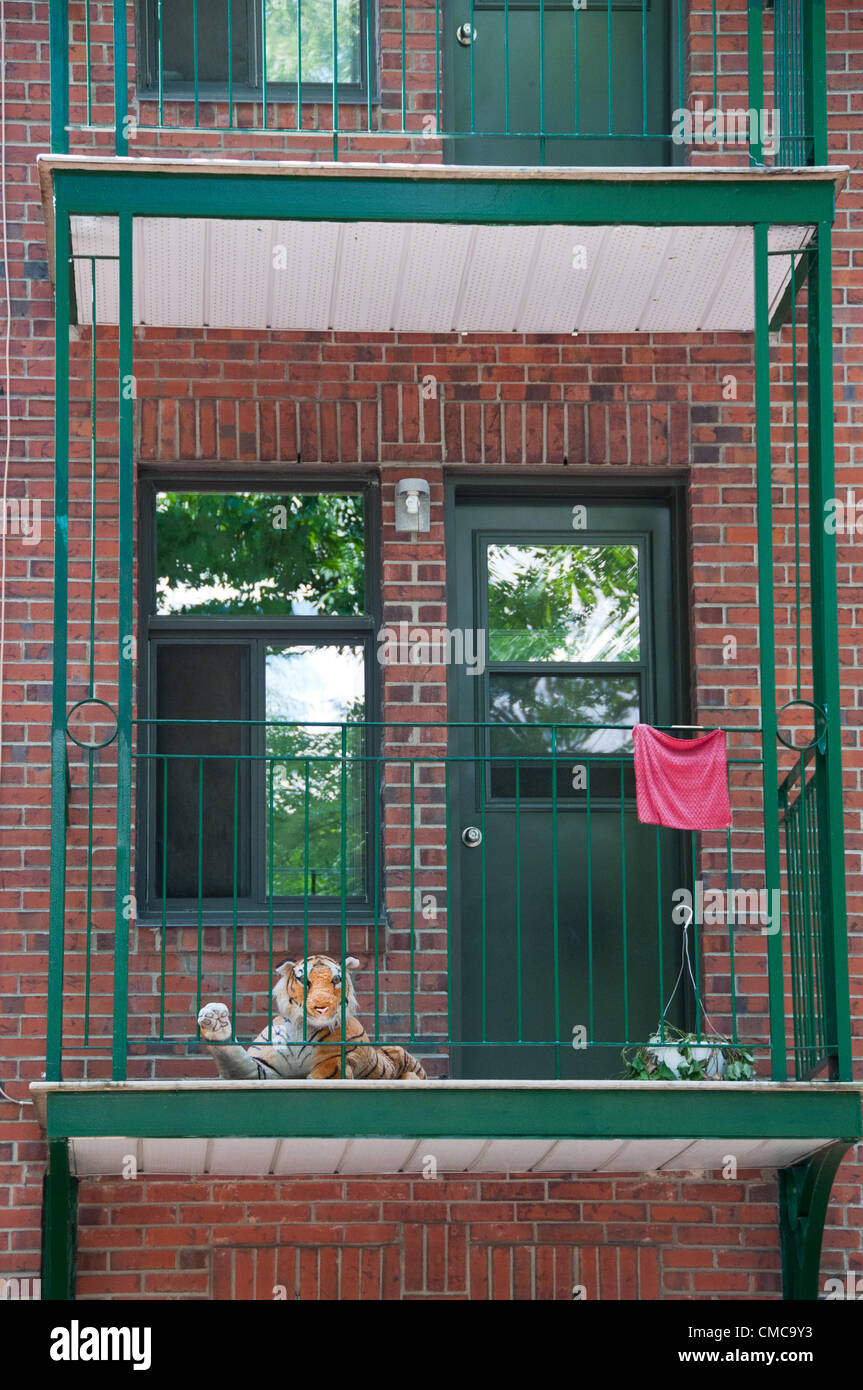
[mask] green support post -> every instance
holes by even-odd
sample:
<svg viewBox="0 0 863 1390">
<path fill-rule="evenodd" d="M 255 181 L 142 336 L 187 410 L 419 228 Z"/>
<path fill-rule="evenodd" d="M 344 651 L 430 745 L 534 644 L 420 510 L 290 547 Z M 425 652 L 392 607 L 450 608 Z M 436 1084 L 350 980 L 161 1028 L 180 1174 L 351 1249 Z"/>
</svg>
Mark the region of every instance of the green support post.
<svg viewBox="0 0 863 1390">
<path fill-rule="evenodd" d="M 852 1144 L 841 1139 L 800 1163 L 779 1172 L 779 1207 L 782 1262 L 783 1296 L 785 1300 L 816 1300 L 818 1296 L 822 1241 L 830 1194 L 838 1167 Z"/>
<path fill-rule="evenodd" d="M 77 1216 L 77 1192 L 78 1180 L 70 1172 L 67 1140 L 50 1140 L 48 1147 L 48 1164 L 43 1185 L 41 1290 L 43 1299 L 49 1301 L 74 1301 Z"/>
<path fill-rule="evenodd" d="M 765 885 L 768 891 L 779 890 L 781 884 L 778 792 L 779 794 L 774 614 L 773 530 L 769 329 L 768 262 L 768 225 L 760 222 L 754 228 L 755 370 L 759 639 L 763 773 L 763 802 Z M 767 936 L 771 1069 L 772 1079 L 778 1081 L 787 1079 L 782 931 Z"/>
<path fill-rule="evenodd" d="M 120 0 L 114 0 L 113 9 L 114 86 L 115 126 L 115 153 L 119 156 L 128 155 L 128 66 L 127 43 L 127 5 Z"/>
<path fill-rule="evenodd" d="M 56 405 L 55 428 L 53 660 L 51 756 L 51 830 L 49 920 L 49 973 L 46 1030 L 46 1080 L 61 1080 L 62 1074 L 67 807 L 68 803 L 68 769 L 66 737 L 68 626 L 69 444 L 70 219 L 61 194 L 55 200 L 55 386 Z"/>
<path fill-rule="evenodd" d="M 827 116 L 827 72 L 826 5 L 825 0 L 804 0 L 803 20 L 804 36 L 804 106 L 806 133 L 812 143 L 811 163 L 815 165 L 825 165 L 829 162 L 827 142 L 828 129 Z"/>
<path fill-rule="evenodd" d="M 68 0 L 50 0 L 49 19 L 51 152 L 61 154 L 69 153 L 68 123 L 69 119 L 69 69 Z"/>
<path fill-rule="evenodd" d="M 825 952 L 825 990 L 830 992 L 830 1015 L 835 1016 L 836 1036 L 828 1041 L 835 1045 L 836 1067 L 839 1080 L 852 1080 L 850 1004 L 846 911 L 842 784 L 837 570 L 835 535 L 826 532 L 825 507 L 835 495 L 833 408 L 833 362 L 831 224 L 824 221 L 817 226 L 818 246 L 810 264 L 808 307 L 808 353 L 810 540 L 812 604 L 813 700 L 825 711 L 827 723 L 825 750 L 814 755 L 821 761 L 823 793 L 822 806 L 826 819 L 822 826 L 821 849 L 826 917 L 823 929 Z"/>
<path fill-rule="evenodd" d="M 129 921 L 136 916 L 131 884 L 132 748 L 132 706 L 135 639 L 133 589 L 134 480 L 133 473 L 133 420 L 135 385 L 133 371 L 133 220 L 130 212 L 119 214 L 119 271 L 120 287 L 118 388 L 119 414 L 118 560 L 117 701 L 117 781 L 113 1040 L 112 1075 L 115 1080 L 125 1079 L 128 1012 Z"/>
</svg>

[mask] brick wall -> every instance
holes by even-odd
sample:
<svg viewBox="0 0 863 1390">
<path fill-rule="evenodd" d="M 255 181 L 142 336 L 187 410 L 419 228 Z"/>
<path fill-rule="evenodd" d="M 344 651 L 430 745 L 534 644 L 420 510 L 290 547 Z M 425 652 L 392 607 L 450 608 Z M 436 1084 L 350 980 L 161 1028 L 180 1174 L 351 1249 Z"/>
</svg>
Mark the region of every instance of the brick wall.
<svg viewBox="0 0 863 1390">
<path fill-rule="evenodd" d="M 583 469 L 618 477 L 634 469 L 688 470 L 695 712 L 751 709 L 756 686 L 751 343 L 734 337 L 543 339 L 279 334 L 274 337 L 150 330 L 137 334 L 138 450 L 141 462 L 250 464 L 280 460 L 381 466 L 384 490 L 384 617 L 445 621 L 440 509 L 444 470 L 455 465 Z M 735 1183 L 703 1178 L 475 1178 L 429 1183 L 367 1179 L 283 1182 L 146 1179 L 138 1184 L 86 1181 L 81 1190 L 80 1296 L 272 1297 L 272 1284 L 284 1284 L 287 1297 L 571 1297 L 577 1283 L 592 1297 L 775 1297 L 780 1284 L 774 1184 L 759 1174 L 742 1174 Z M 43 1149 L 25 1088 L 43 1070 L 47 940 L 53 428 L 53 311 L 34 158 L 48 147 L 47 3 L 7 3 L 8 256 L 13 309 L 13 448 L 10 496 L 41 501 L 43 540 L 32 548 L 8 536 L 6 708 L 0 790 L 0 1028 L 3 1087 L 15 1100 L 0 1103 L 0 1274 L 37 1271 Z M 859 1058 L 863 844 L 860 730 L 859 561 L 854 541 L 844 541 L 840 553 L 849 905 Z M 855 486 L 861 325 L 859 232 L 861 197 L 856 176 L 839 209 L 835 259 L 836 385 L 839 494 Z M 863 17 L 848 6 L 830 7 L 831 152 L 852 161 L 863 140 L 860 123 Z M 839 1171 L 822 1263 L 825 1276 L 863 1268 L 860 1154 Z M 246 135 L 163 136 L 149 147 L 171 152 L 328 157 L 329 141 Z M 432 486 L 436 530 L 411 556 L 392 531 L 391 487 L 407 471 L 426 474 Z M 89 433 L 89 337 L 82 329 L 74 346 L 73 468 L 80 516 L 72 538 L 83 556 Z M 105 614 L 112 600 L 115 420 L 108 409 L 99 421 L 100 560 Z M 389 669 L 389 709 L 397 719 L 443 718 L 443 668 L 417 673 Z M 774 356 L 777 391 L 777 534 L 789 556 L 788 331 Z M 390 823 L 390 966 L 399 971 L 408 895 L 397 798 Z M 108 1027 L 111 888 L 95 905 L 99 989 L 91 1006 L 95 1037 Z M 135 1025 L 150 1037 L 158 952 L 133 932 Z M 212 1064 L 182 1048 L 147 1048 L 133 1056 L 131 1075 L 206 1075 Z M 262 939 L 249 945 L 245 1025 L 258 1025 L 267 988 Z M 98 789 L 105 823 L 94 863 L 110 863 L 111 762 L 106 756 Z M 780 614 L 781 689 L 791 689 L 787 591 Z M 109 380 L 116 350 L 111 330 L 100 330 L 99 378 Z M 188 990 L 176 975 L 176 1027 L 188 1027 Z M 733 671 L 721 660 L 722 639 L 731 630 L 740 642 Z M 82 656 L 83 589 L 73 613 L 73 651 Z M 720 378 L 730 370 L 740 378 L 737 402 L 723 402 Z M 417 382 L 428 372 L 440 379 L 438 400 L 423 400 Z M 693 47 L 703 54 L 705 5 L 695 7 Z M 736 16 L 728 14 L 729 66 L 740 47 Z M 406 144 L 395 138 L 380 157 L 406 158 Z M 418 136 L 408 157 L 438 157 Z M 215 959 L 206 984 L 219 989 L 225 980 Z M 754 999 L 764 987 L 755 961 L 750 982 Z M 70 970 L 70 998 L 80 1000 L 80 977 Z M 707 938 L 704 951 L 719 960 L 722 942 Z M 720 978 L 714 978 L 716 1004 L 729 1006 Z M 108 697 L 114 653 L 103 651 Z M 431 970 L 440 941 L 428 942 Z M 80 838 L 76 892 L 82 892 Z"/>
</svg>

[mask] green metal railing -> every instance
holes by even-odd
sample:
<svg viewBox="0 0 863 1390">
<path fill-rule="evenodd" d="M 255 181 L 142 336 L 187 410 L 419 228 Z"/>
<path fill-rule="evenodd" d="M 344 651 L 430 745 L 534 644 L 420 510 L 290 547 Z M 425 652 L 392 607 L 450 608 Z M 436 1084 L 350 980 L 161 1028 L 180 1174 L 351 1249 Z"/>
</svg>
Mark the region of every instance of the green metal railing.
<svg viewBox="0 0 863 1390">
<path fill-rule="evenodd" d="M 815 1074 L 833 1061 L 835 1029 L 835 1007 L 831 998 L 830 981 L 833 975 L 832 943 L 829 931 L 825 930 L 825 919 L 829 913 L 823 844 L 824 804 L 823 758 L 815 745 L 800 754 L 799 763 L 782 782 L 779 797 L 785 852 L 792 989 L 792 1016 L 796 1073 L 800 1078 Z"/>
<path fill-rule="evenodd" d="M 196 1044 L 195 1014 L 210 998 L 229 1003 L 238 1041 L 248 1044 L 269 1018 L 269 990 L 279 961 L 322 952 L 342 961 L 359 949 L 368 964 L 355 978 L 362 1019 L 373 1042 L 403 1044 L 421 1056 L 431 1074 L 556 1078 L 620 1075 L 620 1050 L 644 1044 L 657 1028 L 683 1027 L 708 1044 L 717 1034 L 753 1051 L 762 1076 L 771 1070 L 771 1038 L 785 1033 L 784 971 L 789 968 L 796 1074 L 806 1076 L 835 1052 L 834 1027 L 824 1003 L 832 967 L 822 929 L 819 804 L 813 778 L 795 800 L 793 775 L 781 787 L 788 881 L 785 933 L 761 873 L 752 870 L 752 843 L 762 835 L 760 734 L 746 725 L 730 729 L 729 777 L 736 827 L 698 836 L 640 824 L 635 813 L 633 764 L 627 727 L 575 725 L 439 725 L 245 723 L 250 753 L 196 752 L 195 736 L 218 721 L 180 721 L 189 752 L 159 751 L 160 720 L 139 720 L 135 726 L 137 894 L 122 933 L 100 946 L 101 906 L 111 889 L 93 876 L 94 752 L 78 729 L 70 799 L 70 835 L 86 877 L 72 875 L 65 969 L 80 985 L 79 997 L 56 1000 L 64 1056 L 114 1055 L 114 1078 L 124 1077 L 127 1055 Z M 770 997 L 744 994 L 755 956 L 767 966 Z M 475 819 L 482 843 L 471 849 L 460 836 L 462 815 Z M 584 739 L 616 739 L 620 752 L 586 752 Z M 172 802 L 186 807 L 181 825 L 169 814 Z M 571 775 L 574 760 L 584 772 L 576 791 Z M 272 736 L 280 735 L 279 751 L 266 751 Z M 92 729 L 88 742 L 111 747 Z"/>
<path fill-rule="evenodd" d="M 113 132 L 117 154 L 134 154 L 146 132 L 252 131 L 338 159 L 342 142 L 359 151 L 366 136 L 380 142 L 438 141 L 437 151 L 451 162 L 545 164 L 661 164 L 686 162 L 692 154 L 744 153 L 752 165 L 826 163 L 826 53 L 824 0 L 696 0 L 470 0 L 461 7 L 435 0 L 434 7 L 405 0 L 378 13 L 372 0 L 171 0 L 140 0 L 136 6 L 87 0 L 70 14 L 68 0 L 51 0 L 52 150 L 62 152 L 101 132 Z M 745 70 L 739 71 L 740 44 L 746 48 Z"/>
</svg>

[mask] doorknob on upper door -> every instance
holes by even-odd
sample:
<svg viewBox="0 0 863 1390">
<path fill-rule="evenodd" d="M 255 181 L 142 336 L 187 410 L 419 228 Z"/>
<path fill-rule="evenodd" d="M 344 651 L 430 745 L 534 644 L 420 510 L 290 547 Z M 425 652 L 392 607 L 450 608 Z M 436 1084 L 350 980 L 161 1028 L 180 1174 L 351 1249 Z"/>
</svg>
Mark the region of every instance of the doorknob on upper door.
<svg viewBox="0 0 863 1390">
<path fill-rule="evenodd" d="M 466 847 L 478 847 L 481 843 L 483 838 L 481 830 L 473 826 L 467 826 L 462 833 L 462 840 Z"/>
<path fill-rule="evenodd" d="M 468 21 L 460 25 L 456 32 L 457 41 L 464 46 L 470 46 L 477 36 L 477 31 Z"/>
</svg>

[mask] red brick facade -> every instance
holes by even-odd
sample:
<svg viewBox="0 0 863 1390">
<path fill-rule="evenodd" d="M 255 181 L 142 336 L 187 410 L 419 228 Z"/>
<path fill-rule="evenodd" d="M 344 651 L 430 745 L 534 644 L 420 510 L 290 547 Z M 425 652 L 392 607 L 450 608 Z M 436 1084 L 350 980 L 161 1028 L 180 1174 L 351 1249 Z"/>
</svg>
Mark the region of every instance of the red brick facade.
<svg viewBox="0 0 863 1390">
<path fill-rule="evenodd" d="M 382 589 L 384 621 L 446 622 L 443 480 L 459 468 L 618 478 L 642 471 L 687 479 L 693 712 L 740 719 L 757 707 L 757 625 L 752 342 L 736 335 L 547 338 L 309 334 L 147 329 L 135 333 L 136 455 L 143 467 L 213 465 L 238 478 L 256 465 L 380 469 L 383 503 Z M 78 1295 L 84 1298 L 572 1298 L 576 1286 L 589 1298 L 776 1298 L 781 1290 L 776 1190 L 773 1174 L 743 1173 L 731 1182 L 712 1177 L 476 1177 L 427 1181 L 400 1178 L 87 1180 L 81 1185 Z M 7 537 L 6 661 L 0 806 L 0 1051 L 5 1058 L 0 1101 L 0 1275 L 37 1273 L 43 1145 L 25 1094 L 44 1067 L 49 835 L 54 312 L 34 156 L 48 149 L 47 3 L 7 3 L 7 256 L 12 285 L 12 465 L 8 496 L 41 500 L 43 540 L 32 548 Z M 854 539 L 840 541 L 840 606 L 851 976 L 858 1062 L 863 995 L 863 824 L 859 617 L 860 563 Z M 859 485 L 855 434 L 863 357 L 860 234 L 863 200 L 856 172 L 840 203 L 835 236 L 834 287 L 837 494 Z M 791 546 L 789 331 L 773 352 L 779 702 L 791 693 Z M 863 143 L 863 17 L 843 2 L 828 7 L 831 159 L 853 164 Z M 395 795 L 387 816 L 388 1009 L 403 1008 L 408 888 L 406 810 Z M 274 134 L 142 134 L 133 152 L 329 159 L 332 143 L 321 135 L 283 149 Z M 834 1191 L 822 1262 L 823 1277 L 863 1269 L 863 1154 L 843 1164 Z M 446 718 L 445 668 L 389 668 L 383 689 L 387 718 L 417 724 Z M 99 423 L 100 612 L 108 622 L 114 604 L 116 421 L 110 402 Z M 73 495 L 84 514 L 90 437 L 90 330 L 78 329 L 72 351 Z M 426 476 L 432 488 L 432 530 L 422 545 L 409 546 L 393 532 L 392 485 L 406 474 Z M 132 1033 L 150 1039 L 160 957 L 147 927 L 132 933 Z M 212 1061 L 183 1048 L 135 1048 L 129 1075 L 210 1076 Z M 265 1016 L 267 983 L 263 934 L 248 930 L 240 1024 L 250 1031 Z M 434 140 L 347 141 L 343 158 L 439 159 Z M 430 23 L 411 40 L 411 107 L 419 127 L 429 108 Z M 167 988 L 171 1031 L 188 1032 L 189 996 L 182 939 Z M 427 1008 L 440 1009 L 439 984 L 430 983 L 445 957 L 445 916 L 423 940 Z M 421 882 L 433 882 L 443 833 L 433 814 L 419 833 Z M 766 989 L 762 941 L 746 978 L 753 1026 L 761 1026 Z M 705 941 L 712 1007 L 728 1012 L 720 941 Z M 83 677 L 84 589 L 73 590 L 70 672 Z M 106 758 L 98 793 L 104 816 L 94 864 L 111 853 L 111 763 Z M 213 938 L 205 965 L 207 991 L 224 987 L 225 956 Z M 104 968 L 90 1016 L 110 1029 L 111 977 Z M 113 886 L 95 905 L 97 959 L 112 920 Z M 104 328 L 99 333 L 99 379 L 116 371 L 116 339 Z M 83 847 L 71 861 L 73 892 L 82 893 Z M 693 52 L 703 47 L 703 4 L 695 4 Z M 737 659 L 730 668 L 721 651 L 728 632 L 738 639 Z M 367 965 L 370 942 L 359 932 L 350 944 Z M 71 1016 L 81 1014 L 74 971 L 69 983 Z M 737 399 L 723 400 L 723 377 L 737 377 Z M 728 72 L 744 39 L 730 33 Z M 106 689 L 117 663 L 105 644 Z M 437 397 L 424 398 L 421 380 L 436 379 Z"/>
</svg>

